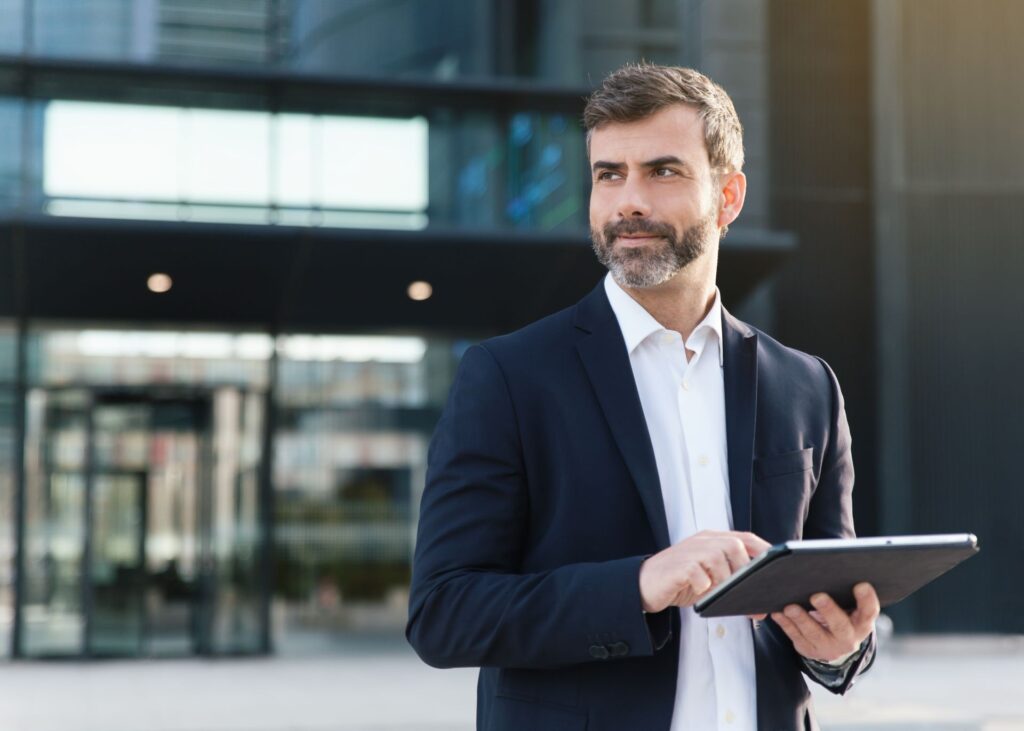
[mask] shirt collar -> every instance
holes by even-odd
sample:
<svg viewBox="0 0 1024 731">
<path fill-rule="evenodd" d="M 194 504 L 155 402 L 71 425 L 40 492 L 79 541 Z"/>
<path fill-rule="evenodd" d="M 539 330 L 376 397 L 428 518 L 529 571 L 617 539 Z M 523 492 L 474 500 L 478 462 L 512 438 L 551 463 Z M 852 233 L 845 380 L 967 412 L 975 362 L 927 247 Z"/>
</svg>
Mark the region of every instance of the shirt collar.
<svg viewBox="0 0 1024 731">
<path fill-rule="evenodd" d="M 622 331 L 627 350 L 631 354 L 645 340 L 652 334 L 667 331 L 648 311 L 620 287 L 609 272 L 604 279 L 605 292 Z M 706 343 L 710 331 L 714 336 L 714 342 L 718 345 L 719 365 L 724 366 L 724 354 L 722 324 L 722 309 L 720 292 L 716 286 L 714 302 L 706 315 L 694 329 L 686 343 L 691 350 L 700 350 L 700 343 Z"/>
</svg>

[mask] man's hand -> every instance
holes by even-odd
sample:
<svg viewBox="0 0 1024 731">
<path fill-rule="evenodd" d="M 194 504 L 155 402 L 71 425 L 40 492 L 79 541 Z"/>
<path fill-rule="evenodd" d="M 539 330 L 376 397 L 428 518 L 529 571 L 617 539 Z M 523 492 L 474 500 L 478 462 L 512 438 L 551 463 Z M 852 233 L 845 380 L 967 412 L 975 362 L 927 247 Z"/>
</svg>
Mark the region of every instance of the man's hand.
<svg viewBox="0 0 1024 731">
<path fill-rule="evenodd" d="M 880 612 L 880 604 L 874 588 L 869 583 L 860 583 L 853 588 L 857 606 L 849 615 L 825 593 L 816 594 L 810 598 L 815 610 L 808 612 L 798 605 L 789 605 L 781 612 L 772 613 L 772 618 L 791 640 L 796 651 L 808 659 L 826 662 L 832 661 L 857 650 L 865 638 L 872 632 L 874 623 Z"/>
<path fill-rule="evenodd" d="M 702 531 L 650 557 L 642 564 L 639 579 L 643 609 L 650 613 L 660 612 L 669 606 L 685 607 L 694 604 L 700 597 L 771 546 L 753 533 L 728 531 Z"/>
</svg>

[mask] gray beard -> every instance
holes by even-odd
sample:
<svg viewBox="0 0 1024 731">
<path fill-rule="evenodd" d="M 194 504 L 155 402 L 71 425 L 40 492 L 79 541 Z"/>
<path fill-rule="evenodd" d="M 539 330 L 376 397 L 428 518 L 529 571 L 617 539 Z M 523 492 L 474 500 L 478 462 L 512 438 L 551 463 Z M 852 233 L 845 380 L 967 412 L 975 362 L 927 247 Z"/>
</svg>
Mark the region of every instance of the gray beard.
<svg viewBox="0 0 1024 731">
<path fill-rule="evenodd" d="M 689 228 L 679 237 L 674 228 L 665 223 L 648 220 L 627 220 L 604 226 L 601 230 L 591 229 L 592 247 L 598 259 L 609 271 L 614 279 L 620 286 L 641 289 L 652 288 L 664 283 L 705 252 L 709 241 L 716 231 L 712 212 L 705 218 Z M 617 236 L 640 233 L 658 236 L 663 239 L 663 244 L 640 248 L 614 248 L 614 241 Z"/>
</svg>

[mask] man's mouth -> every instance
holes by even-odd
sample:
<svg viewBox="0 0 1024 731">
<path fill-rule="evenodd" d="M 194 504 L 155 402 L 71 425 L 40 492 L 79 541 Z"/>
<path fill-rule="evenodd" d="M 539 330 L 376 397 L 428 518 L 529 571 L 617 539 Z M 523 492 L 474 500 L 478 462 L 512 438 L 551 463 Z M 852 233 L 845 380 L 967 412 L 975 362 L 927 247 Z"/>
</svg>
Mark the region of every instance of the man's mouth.
<svg viewBox="0 0 1024 731">
<path fill-rule="evenodd" d="M 638 246 L 664 237 L 653 234 L 630 234 L 628 235 L 620 235 L 616 236 L 616 241 L 620 242 L 625 246 Z"/>
</svg>

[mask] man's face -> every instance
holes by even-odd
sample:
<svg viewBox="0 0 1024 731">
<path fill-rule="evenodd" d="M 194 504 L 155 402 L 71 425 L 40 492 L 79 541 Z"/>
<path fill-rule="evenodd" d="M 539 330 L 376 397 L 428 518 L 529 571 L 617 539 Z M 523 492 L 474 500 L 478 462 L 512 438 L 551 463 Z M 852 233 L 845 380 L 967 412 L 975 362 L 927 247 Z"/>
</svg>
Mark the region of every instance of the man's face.
<svg viewBox="0 0 1024 731">
<path fill-rule="evenodd" d="M 661 285 L 717 243 L 719 206 L 704 139 L 703 124 L 692 106 L 678 104 L 666 108 L 643 120 L 629 123 L 611 123 L 594 130 L 590 141 L 590 157 L 593 187 L 590 202 L 590 224 L 593 247 L 598 258 L 609 270 L 620 285 L 635 288 L 649 288 Z"/>
</svg>

